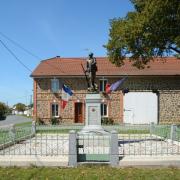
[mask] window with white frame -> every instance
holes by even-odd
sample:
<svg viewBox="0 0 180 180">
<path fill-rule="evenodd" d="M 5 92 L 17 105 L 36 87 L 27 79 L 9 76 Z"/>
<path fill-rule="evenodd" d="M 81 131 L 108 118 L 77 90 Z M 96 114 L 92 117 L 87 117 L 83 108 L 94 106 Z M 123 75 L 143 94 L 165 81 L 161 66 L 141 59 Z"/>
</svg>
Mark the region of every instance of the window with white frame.
<svg viewBox="0 0 180 180">
<path fill-rule="evenodd" d="M 103 92 L 106 90 L 107 79 L 100 79 L 100 91 Z"/>
<path fill-rule="evenodd" d="M 104 117 L 108 117 L 108 109 L 107 104 L 103 103 L 101 105 L 101 116 Z"/>
<path fill-rule="evenodd" d="M 54 117 L 59 117 L 59 105 L 57 104 L 51 104 L 51 116 Z"/>
<path fill-rule="evenodd" d="M 51 79 L 51 90 L 53 93 L 57 93 L 59 90 L 59 79 Z"/>
</svg>

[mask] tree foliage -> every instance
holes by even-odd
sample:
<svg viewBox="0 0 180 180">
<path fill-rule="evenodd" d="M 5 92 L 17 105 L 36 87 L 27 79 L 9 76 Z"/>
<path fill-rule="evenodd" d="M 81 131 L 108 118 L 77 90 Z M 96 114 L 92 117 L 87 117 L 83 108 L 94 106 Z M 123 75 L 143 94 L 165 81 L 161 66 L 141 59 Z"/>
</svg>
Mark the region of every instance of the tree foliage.
<svg viewBox="0 0 180 180">
<path fill-rule="evenodd" d="M 21 112 L 25 111 L 26 105 L 22 103 L 19 103 L 14 106 L 16 106 L 16 110 Z"/>
<path fill-rule="evenodd" d="M 4 118 L 6 116 L 6 112 L 7 113 L 9 108 L 4 104 L 5 103 L 0 102 L 0 119 Z"/>
<path fill-rule="evenodd" d="M 34 104 L 33 106 L 33 103 L 32 103 L 28 105 L 28 108 L 33 108 Z"/>
<path fill-rule="evenodd" d="M 129 13 L 123 18 L 115 19 L 111 20 L 110 24 L 110 28 L 109 41 L 105 46 L 108 52 L 109 57 L 111 62 L 119 66 L 123 65 L 126 57 L 129 56 L 130 60 L 132 61 L 133 65 L 139 68 L 144 68 L 153 57 L 161 57 L 169 55 L 180 55 L 180 0 L 131 0 L 134 6 L 134 11 Z"/>
</svg>

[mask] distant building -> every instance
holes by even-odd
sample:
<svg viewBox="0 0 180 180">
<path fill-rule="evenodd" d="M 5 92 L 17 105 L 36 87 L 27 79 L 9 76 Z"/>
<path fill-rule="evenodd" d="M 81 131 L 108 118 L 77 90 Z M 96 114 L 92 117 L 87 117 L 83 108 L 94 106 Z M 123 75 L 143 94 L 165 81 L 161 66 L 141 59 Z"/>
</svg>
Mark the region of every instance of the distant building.
<svg viewBox="0 0 180 180">
<path fill-rule="evenodd" d="M 29 116 L 27 117 L 33 116 L 33 108 L 30 108 L 28 106 L 24 112 L 24 115 Z"/>
<path fill-rule="evenodd" d="M 16 110 L 16 106 L 15 105 L 12 109 L 12 114 L 15 115 L 25 115 L 29 117 L 29 116 L 33 116 L 33 108 L 26 107 L 25 111 L 20 111 Z"/>
</svg>

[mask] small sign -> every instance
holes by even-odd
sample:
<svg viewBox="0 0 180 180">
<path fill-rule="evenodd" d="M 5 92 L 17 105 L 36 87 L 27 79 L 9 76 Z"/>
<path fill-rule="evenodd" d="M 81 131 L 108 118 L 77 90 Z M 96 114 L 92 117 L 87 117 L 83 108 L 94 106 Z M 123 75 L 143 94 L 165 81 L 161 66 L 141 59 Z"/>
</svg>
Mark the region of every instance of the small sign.
<svg viewBox="0 0 180 180">
<path fill-rule="evenodd" d="M 88 109 L 88 119 L 89 125 L 98 125 L 97 120 L 98 115 L 97 110 L 98 106 L 89 106 Z"/>
<path fill-rule="evenodd" d="M 92 112 L 95 112 L 97 110 L 93 108 L 92 107 Z"/>
</svg>

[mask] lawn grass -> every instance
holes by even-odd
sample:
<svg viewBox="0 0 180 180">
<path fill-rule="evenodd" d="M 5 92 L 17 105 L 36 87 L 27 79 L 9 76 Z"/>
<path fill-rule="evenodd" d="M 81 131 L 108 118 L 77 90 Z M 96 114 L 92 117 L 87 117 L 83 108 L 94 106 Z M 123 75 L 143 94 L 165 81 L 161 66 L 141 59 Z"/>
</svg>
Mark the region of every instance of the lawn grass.
<svg viewBox="0 0 180 180">
<path fill-rule="evenodd" d="M 16 127 L 31 126 L 32 124 L 31 120 L 30 122 L 26 122 L 15 124 Z"/>
<path fill-rule="evenodd" d="M 69 134 L 70 129 L 61 129 L 57 130 L 36 130 L 36 133 L 45 134 Z M 78 132 L 78 131 L 77 130 L 77 132 Z"/>
<path fill-rule="evenodd" d="M 119 130 L 117 131 L 119 135 L 120 134 L 148 134 L 151 132 L 148 130 L 142 130 L 144 129 L 140 130 L 136 130 L 131 129 L 127 130 Z"/>
<path fill-rule="evenodd" d="M 33 116 L 27 116 L 23 114 L 22 115 L 20 114 L 15 115 L 17 116 L 21 116 L 27 118 L 31 118 L 32 120 Z"/>
<path fill-rule="evenodd" d="M 28 168 L 0 168 L 0 179 L 3 180 L 15 179 L 22 180 L 27 180 L 25 179 L 32 180 L 61 180 L 59 179 L 68 180 L 82 180 L 80 179 L 87 180 L 122 180 L 157 180 L 170 180 L 168 179 L 179 180 L 180 178 L 180 169 L 174 168 L 161 168 L 157 169 L 143 168 L 112 168 L 108 166 L 107 166 L 88 165 L 90 166 L 81 166 L 77 168 L 38 168 L 34 167 Z"/>
</svg>

